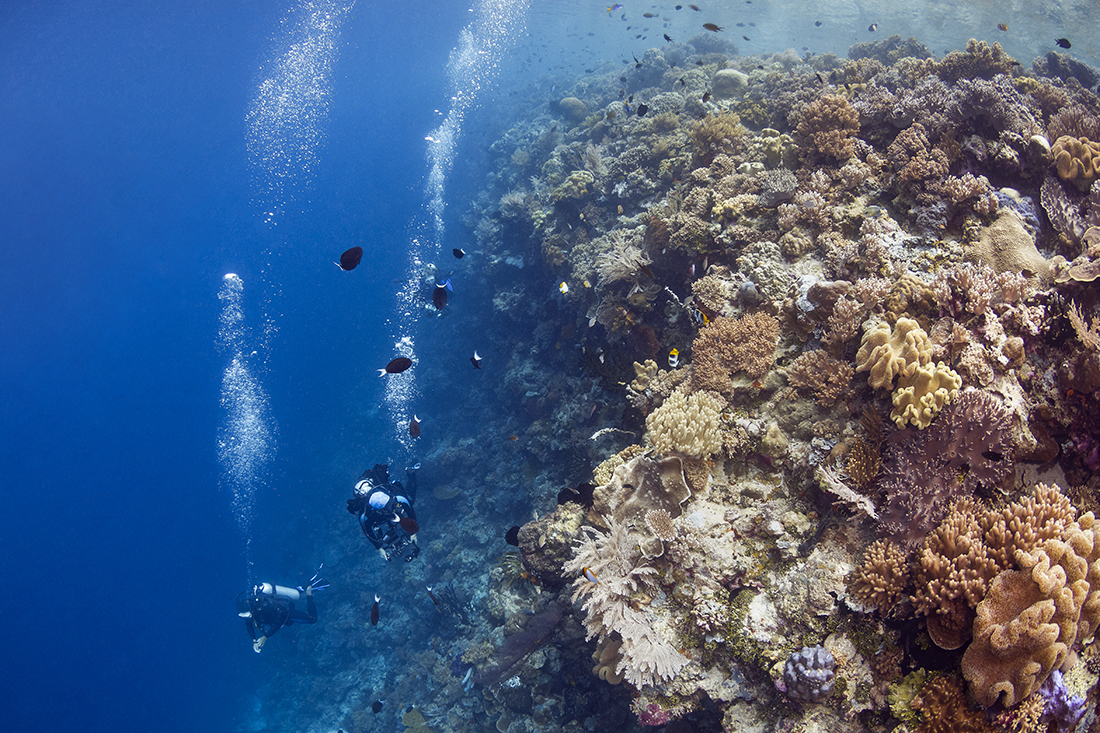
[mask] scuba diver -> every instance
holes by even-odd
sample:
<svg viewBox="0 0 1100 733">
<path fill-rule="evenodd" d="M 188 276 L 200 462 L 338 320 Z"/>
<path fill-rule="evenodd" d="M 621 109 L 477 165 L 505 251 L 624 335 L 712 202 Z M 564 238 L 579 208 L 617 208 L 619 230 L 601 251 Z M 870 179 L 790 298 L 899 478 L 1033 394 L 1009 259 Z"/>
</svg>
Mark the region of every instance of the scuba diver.
<svg viewBox="0 0 1100 733">
<path fill-rule="evenodd" d="M 407 487 L 398 481 L 390 482 L 387 464 L 376 464 L 373 469 L 365 470 L 355 485 L 355 496 L 347 501 L 347 510 L 358 518 L 364 535 L 388 562 L 396 556 L 410 562 L 419 555 L 420 551 L 415 539 L 418 528 L 415 511 L 412 504 L 415 500 L 417 483 L 416 472 L 420 468 L 419 463 L 406 469 Z"/>
<path fill-rule="evenodd" d="M 246 628 L 253 641 L 254 652 L 259 653 L 268 639 L 283 626 L 298 623 L 312 624 L 317 622 L 317 612 L 313 596 L 313 592 L 329 587 L 320 576 L 320 567 L 317 574 L 312 577 L 306 587 L 289 588 L 269 583 L 262 583 L 254 586 L 251 591 L 244 591 L 239 594 L 236 601 L 238 615 L 246 620 Z M 295 609 L 294 604 L 301 599 L 303 594 L 306 599 L 306 612 Z"/>
</svg>

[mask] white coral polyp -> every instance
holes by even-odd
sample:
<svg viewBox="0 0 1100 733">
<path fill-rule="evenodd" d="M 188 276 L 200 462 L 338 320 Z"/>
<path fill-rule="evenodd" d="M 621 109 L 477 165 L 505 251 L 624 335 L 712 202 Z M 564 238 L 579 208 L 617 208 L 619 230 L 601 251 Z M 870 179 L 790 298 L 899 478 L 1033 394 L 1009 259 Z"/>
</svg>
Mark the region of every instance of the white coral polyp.
<svg viewBox="0 0 1100 733">
<path fill-rule="evenodd" d="M 725 404 L 723 399 L 707 392 L 696 392 L 686 396 L 677 390 L 662 405 L 647 417 L 646 424 L 650 440 L 660 453 L 676 452 L 692 456 L 704 456 L 717 453 L 722 449 L 721 424 L 720 414 Z"/>
</svg>

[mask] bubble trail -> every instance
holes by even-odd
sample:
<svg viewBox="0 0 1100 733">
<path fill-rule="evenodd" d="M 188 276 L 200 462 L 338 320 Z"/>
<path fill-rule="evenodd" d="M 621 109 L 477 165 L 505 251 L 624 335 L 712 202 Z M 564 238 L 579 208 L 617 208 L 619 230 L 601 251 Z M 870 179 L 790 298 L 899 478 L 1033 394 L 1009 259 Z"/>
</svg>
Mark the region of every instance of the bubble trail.
<svg viewBox="0 0 1100 733">
<path fill-rule="evenodd" d="M 426 136 L 429 171 L 425 191 L 427 223 L 410 242 L 406 284 L 397 295 L 397 345 L 399 355 L 412 356 L 416 320 L 422 315 L 421 284 L 425 281 L 433 281 L 438 272 L 431 261 L 440 256 L 445 236 L 446 183 L 454 162 L 457 147 L 466 115 L 477 107 L 481 93 L 491 84 L 499 72 L 502 60 L 517 38 L 525 33 L 529 0 L 481 0 L 474 6 L 474 20 L 460 32 L 458 44 L 451 54 L 447 70 L 452 92 L 450 105 L 441 126 Z M 387 383 L 384 401 L 388 408 L 396 440 L 407 449 L 411 449 L 413 441 L 405 427 L 411 402 L 418 396 L 413 369 Z"/>
<path fill-rule="evenodd" d="M 222 472 L 222 484 L 231 491 L 233 510 L 245 542 L 248 577 L 252 580 L 252 516 L 256 490 L 265 483 L 267 467 L 275 452 L 275 429 L 270 413 L 267 395 L 249 367 L 249 359 L 257 353 L 247 350 L 249 335 L 242 306 L 243 282 L 235 273 L 225 274 L 218 296 L 222 303 L 218 340 L 219 348 L 230 358 L 222 377 L 221 402 L 224 413 L 217 435 L 217 453 Z"/>
</svg>

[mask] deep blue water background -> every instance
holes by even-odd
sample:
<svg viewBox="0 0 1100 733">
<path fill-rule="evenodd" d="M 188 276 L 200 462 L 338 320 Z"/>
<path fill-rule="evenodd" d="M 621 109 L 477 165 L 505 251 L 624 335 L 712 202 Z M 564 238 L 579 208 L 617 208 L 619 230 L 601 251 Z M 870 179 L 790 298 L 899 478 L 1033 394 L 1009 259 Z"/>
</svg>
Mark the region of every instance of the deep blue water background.
<svg viewBox="0 0 1100 733">
<path fill-rule="evenodd" d="M 1 632 L 5 673 L 0 712 L 5 730 L 180 731 L 233 729 L 256 685 L 248 670 L 257 662 L 231 603 L 247 579 L 243 542 L 214 455 L 223 357 L 217 350 L 218 289 L 227 271 L 244 279 L 246 319 L 258 327 L 265 297 L 278 327 L 263 381 L 280 434 L 268 488 L 256 495 L 255 553 L 257 570 L 289 574 L 282 562 L 297 550 L 278 525 L 291 515 L 322 511 L 312 473 L 363 401 L 380 400 L 372 371 L 389 334 L 377 321 L 393 310 L 391 278 L 400 277 L 409 222 L 420 216 L 425 134 L 439 121 L 433 110 L 446 100 L 446 58 L 469 12 L 459 3 L 360 5 L 344 25 L 320 164 L 274 230 L 263 226 L 252 197 L 244 120 L 263 62 L 277 52 L 275 31 L 289 6 L 270 2 L 100 3 L 7 3 L 0 13 L 0 270 L 0 555 L 9 602 Z M 342 277 L 331 260 L 357 243 L 376 261 L 356 279 Z M 313 558 L 296 558 L 294 572 L 308 574 Z"/>
</svg>

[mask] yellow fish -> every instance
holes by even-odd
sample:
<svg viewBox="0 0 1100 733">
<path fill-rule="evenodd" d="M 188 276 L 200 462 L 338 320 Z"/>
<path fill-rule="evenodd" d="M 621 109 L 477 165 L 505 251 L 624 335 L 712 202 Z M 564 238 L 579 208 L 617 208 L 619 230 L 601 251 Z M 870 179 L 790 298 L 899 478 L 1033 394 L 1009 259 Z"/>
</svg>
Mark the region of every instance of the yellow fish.
<svg viewBox="0 0 1100 733">
<path fill-rule="evenodd" d="M 569 292 L 569 288 L 568 284 L 564 281 L 562 281 L 559 286 L 559 289 L 562 294 L 566 294 Z"/>
<path fill-rule="evenodd" d="M 679 353 L 678 349 L 674 348 L 669 352 L 668 359 L 668 363 L 671 368 L 675 369 L 678 365 L 678 357 Z"/>
</svg>

